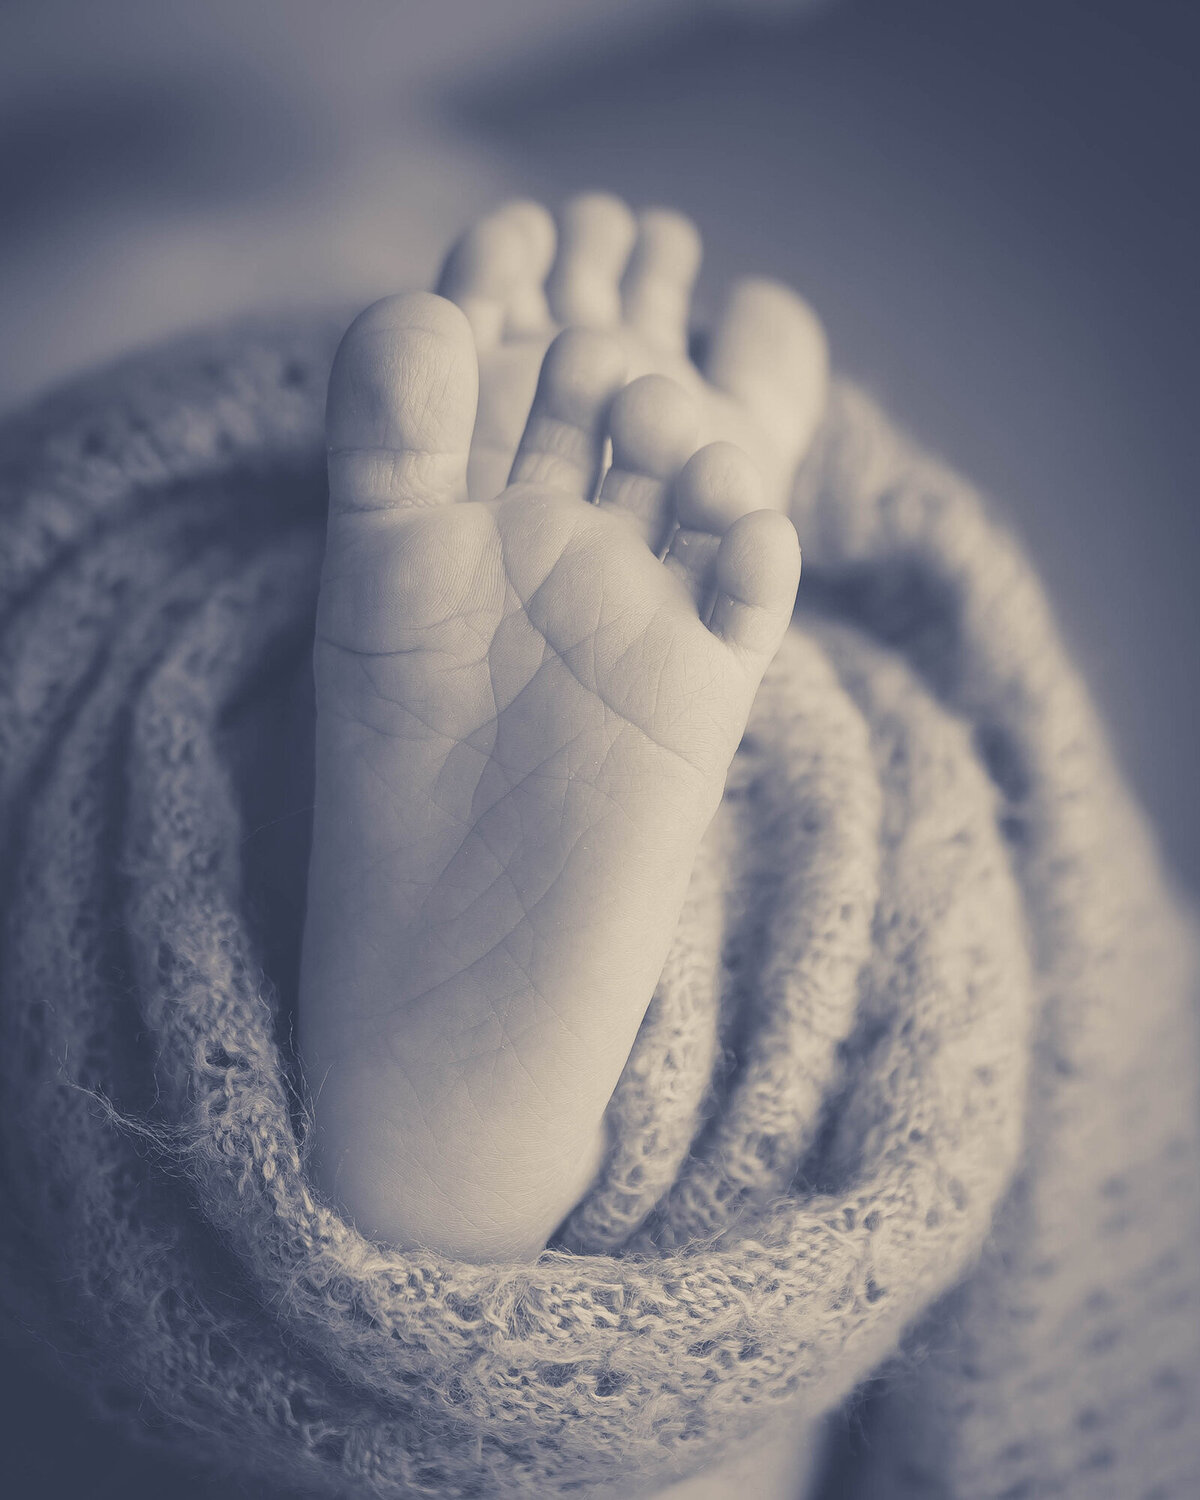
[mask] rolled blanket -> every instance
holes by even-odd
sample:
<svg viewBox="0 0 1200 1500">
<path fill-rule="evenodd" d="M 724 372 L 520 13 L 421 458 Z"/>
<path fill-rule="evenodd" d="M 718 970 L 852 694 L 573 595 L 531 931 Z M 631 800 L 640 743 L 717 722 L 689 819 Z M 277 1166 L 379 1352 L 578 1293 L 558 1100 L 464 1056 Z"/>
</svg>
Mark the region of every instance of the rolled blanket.
<svg viewBox="0 0 1200 1500">
<path fill-rule="evenodd" d="M 864 395 L 840 383 L 794 496 L 806 567 L 795 626 L 766 680 L 698 864 L 670 956 L 607 1115 L 609 1152 L 592 1187 L 536 1264 L 478 1266 L 367 1241 L 314 1187 L 305 1170 L 310 1114 L 291 1040 L 311 775 L 308 672 L 325 503 L 321 426 L 325 377 L 340 324 L 245 326 L 133 358 L 20 414 L 0 434 L 0 837 L 3 841 L 1 1287 L 9 1336 L 69 1374 L 130 1431 L 254 1478 L 256 1493 L 521 1498 L 658 1482 L 699 1470 L 774 1421 L 816 1419 L 855 1398 L 868 1439 L 837 1495 L 1183 1500 L 1200 1492 L 1200 1305 L 1195 943 L 1028 566 L 966 485 L 901 439 Z"/>
</svg>

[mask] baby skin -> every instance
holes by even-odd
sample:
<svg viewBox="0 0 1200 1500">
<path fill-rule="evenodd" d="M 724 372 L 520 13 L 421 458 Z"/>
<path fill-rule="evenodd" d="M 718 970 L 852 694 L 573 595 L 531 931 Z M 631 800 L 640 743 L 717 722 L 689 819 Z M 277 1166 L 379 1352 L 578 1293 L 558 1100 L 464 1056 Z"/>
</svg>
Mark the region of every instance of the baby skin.
<svg viewBox="0 0 1200 1500">
<path fill-rule="evenodd" d="M 370 1238 L 487 1262 L 534 1258 L 587 1187 L 601 1160 L 603 1116 L 663 967 L 701 837 L 716 811 L 757 687 L 789 624 L 801 569 L 797 535 L 782 511 L 788 479 L 820 415 L 825 369 L 821 332 L 805 305 L 779 286 L 753 281 L 735 291 L 703 372 L 687 356 L 687 310 L 699 243 L 687 221 L 659 211 L 636 219 L 617 201 L 592 194 L 567 206 L 558 226 L 536 205 L 514 204 L 473 228 L 451 254 L 437 294 L 390 297 L 365 310 L 345 335 L 331 374 L 327 419 L 330 513 L 315 646 L 317 781 L 300 999 L 300 1045 L 316 1121 L 312 1168 L 320 1185 Z"/>
</svg>

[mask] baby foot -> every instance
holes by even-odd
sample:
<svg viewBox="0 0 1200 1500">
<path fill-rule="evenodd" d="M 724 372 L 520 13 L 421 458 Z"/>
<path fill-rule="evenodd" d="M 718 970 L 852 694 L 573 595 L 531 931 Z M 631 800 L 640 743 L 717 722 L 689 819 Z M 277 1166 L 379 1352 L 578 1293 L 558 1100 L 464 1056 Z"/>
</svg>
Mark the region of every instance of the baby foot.
<svg viewBox="0 0 1200 1500">
<path fill-rule="evenodd" d="M 471 327 L 456 305 L 422 293 L 375 303 L 347 331 L 331 374 L 328 411 L 330 518 L 314 655 L 318 712 L 316 805 L 301 988 L 300 1040 L 318 1128 L 314 1171 L 367 1235 L 480 1260 L 535 1255 L 587 1185 L 598 1164 L 602 1118 L 664 964 L 701 836 L 715 811 L 758 684 L 790 621 L 799 573 L 799 545 L 789 520 L 761 506 L 754 466 L 728 443 L 693 451 L 697 414 L 681 388 L 657 374 L 625 386 L 622 342 L 602 333 L 570 329 L 550 347 L 507 487 L 485 502 L 466 498 L 478 374 Z M 607 438 L 613 463 L 595 496 Z"/>
<path fill-rule="evenodd" d="M 605 330 L 622 345 L 630 378 L 653 372 L 671 377 L 692 396 L 700 416 L 700 441 L 730 440 L 748 452 L 764 477 L 764 505 L 785 509 L 792 477 L 823 412 L 828 358 L 822 329 L 809 307 L 786 287 L 765 280 L 747 279 L 735 284 L 701 370 L 687 354 L 690 293 L 700 264 L 700 236 L 691 222 L 678 213 L 654 208 L 635 216 L 618 198 L 590 193 L 567 202 L 556 225 L 547 210 L 532 202 L 513 202 L 473 225 L 453 248 L 442 271 L 438 291 L 464 309 L 475 335 L 480 367 L 479 413 L 467 481 L 472 499 L 491 498 L 505 482 L 529 411 L 542 358 L 553 337 L 567 324 Z"/>
</svg>

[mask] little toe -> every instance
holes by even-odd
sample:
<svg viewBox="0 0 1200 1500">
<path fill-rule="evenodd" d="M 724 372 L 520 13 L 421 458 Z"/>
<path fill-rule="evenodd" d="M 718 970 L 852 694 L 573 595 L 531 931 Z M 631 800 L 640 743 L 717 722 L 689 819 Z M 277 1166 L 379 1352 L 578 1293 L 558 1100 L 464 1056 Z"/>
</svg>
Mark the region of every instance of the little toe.
<svg viewBox="0 0 1200 1500">
<path fill-rule="evenodd" d="M 823 408 L 828 365 L 825 337 L 818 319 L 805 302 L 785 286 L 768 280 L 746 279 L 735 286 L 714 335 L 706 361 L 705 374 L 711 382 L 741 403 L 764 427 L 786 434 L 785 443 L 793 460 L 806 446 Z"/>
<path fill-rule="evenodd" d="M 544 358 L 534 399 L 510 475 L 510 482 L 549 485 L 588 501 L 593 498 L 603 462 L 608 412 L 614 396 L 624 383 L 626 362 L 622 347 L 612 336 L 593 330 L 569 327 L 554 340 Z"/>
<path fill-rule="evenodd" d="M 428 292 L 388 297 L 371 305 L 354 321 L 341 341 L 331 370 L 326 413 L 331 526 L 342 517 L 465 500 L 467 465 L 477 406 L 478 366 L 471 328 L 462 311 L 451 302 Z"/>
<path fill-rule="evenodd" d="M 664 546 L 671 523 L 671 486 L 694 448 L 700 421 L 694 402 L 674 380 L 653 373 L 635 380 L 621 390 L 613 402 L 609 420 L 609 432 L 612 443 L 612 462 L 600 493 L 599 504 L 630 520 L 656 555 Z"/>
<path fill-rule="evenodd" d="M 608 194 L 588 193 L 567 201 L 559 215 L 558 253 L 545 284 L 551 313 L 560 323 L 598 328 L 616 326 L 621 316 L 620 282 L 636 237 L 636 224 L 631 210 L 619 199 Z"/>
<path fill-rule="evenodd" d="M 763 671 L 779 646 L 790 621 L 795 602 L 801 565 L 799 542 L 793 525 L 783 513 L 760 509 L 735 521 L 721 540 L 715 562 L 715 596 L 709 624 L 712 631 L 732 647 L 757 661 Z"/>
<path fill-rule="evenodd" d="M 638 215 L 636 240 L 622 286 L 625 322 L 654 347 L 682 355 L 686 352 L 690 298 L 700 264 L 702 250 L 699 232 L 689 218 L 672 211 L 652 208 Z"/>
<path fill-rule="evenodd" d="M 734 444 L 722 441 L 707 445 L 693 455 L 678 476 L 674 488 L 674 514 L 677 525 L 664 561 L 666 566 L 687 585 L 702 616 L 709 614 L 715 586 L 717 553 L 723 536 L 737 520 L 764 507 L 764 493 L 761 475 L 749 456 Z"/>
</svg>

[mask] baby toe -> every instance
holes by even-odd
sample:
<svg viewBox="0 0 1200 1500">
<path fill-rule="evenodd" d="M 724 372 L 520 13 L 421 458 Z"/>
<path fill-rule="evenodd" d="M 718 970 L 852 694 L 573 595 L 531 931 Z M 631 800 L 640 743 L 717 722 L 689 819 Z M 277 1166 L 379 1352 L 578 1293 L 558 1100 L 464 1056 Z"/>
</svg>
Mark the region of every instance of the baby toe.
<svg viewBox="0 0 1200 1500">
<path fill-rule="evenodd" d="M 677 478 L 674 488 L 674 518 L 677 523 L 664 564 L 687 585 L 701 614 L 707 615 L 713 596 L 717 553 L 723 536 L 738 519 L 764 507 L 762 476 L 745 451 L 730 442 L 715 442 L 699 450 L 689 460 Z"/>
<path fill-rule="evenodd" d="M 763 507 L 763 489 L 761 475 L 750 457 L 734 443 L 719 441 L 707 445 L 692 456 L 680 474 L 675 487 L 675 514 L 679 527 L 704 531 L 720 536 L 741 516 Z"/>
<path fill-rule="evenodd" d="M 687 344 L 689 307 L 692 289 L 700 266 L 702 249 L 700 234 L 691 220 L 676 212 L 650 208 L 637 217 L 637 237 L 622 286 L 625 322 L 653 346 L 677 354 L 684 354 Z"/>
<path fill-rule="evenodd" d="M 792 616 L 800 574 L 800 549 L 795 529 L 785 515 L 771 510 L 758 510 L 736 520 L 722 537 L 715 560 L 715 597 L 709 624 L 714 634 L 751 659 L 760 674 L 777 650 Z"/>
<path fill-rule="evenodd" d="M 695 445 L 700 420 L 693 401 L 676 382 L 662 375 L 650 374 L 633 381 L 616 395 L 608 422 L 612 445 L 612 461 L 600 494 L 600 505 L 631 522 L 656 554 L 662 549 L 671 525 L 671 486 Z"/>
<path fill-rule="evenodd" d="M 545 207 L 531 200 L 515 200 L 502 210 L 517 227 L 524 238 L 528 249 L 528 257 L 514 285 L 508 307 L 507 333 L 520 337 L 547 332 L 552 322 L 544 284 L 555 258 L 557 243 L 557 231 L 553 217 Z"/>
<path fill-rule="evenodd" d="M 547 277 L 546 291 L 552 315 L 562 324 L 600 328 L 615 326 L 621 317 L 620 282 L 635 240 L 636 226 L 632 211 L 619 199 L 609 194 L 589 193 L 570 199 L 559 215 L 558 253 Z"/>
<path fill-rule="evenodd" d="M 511 470 L 510 482 L 551 485 L 582 500 L 593 499 L 604 455 L 606 421 L 612 400 L 625 381 L 625 355 L 616 339 L 595 330 L 571 328 L 558 335 L 546 353 L 529 417 Z"/>
</svg>

